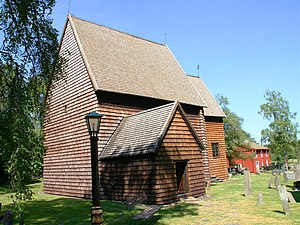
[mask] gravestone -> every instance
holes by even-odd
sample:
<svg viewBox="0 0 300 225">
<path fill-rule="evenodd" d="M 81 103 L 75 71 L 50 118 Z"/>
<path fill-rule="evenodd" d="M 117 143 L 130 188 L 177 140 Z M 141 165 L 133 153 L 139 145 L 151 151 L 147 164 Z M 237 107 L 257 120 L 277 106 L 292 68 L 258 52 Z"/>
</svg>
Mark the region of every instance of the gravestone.
<svg viewBox="0 0 300 225">
<path fill-rule="evenodd" d="M 286 183 L 288 180 L 295 180 L 295 175 L 294 171 L 285 171 L 284 173 L 284 177 Z"/>
<path fill-rule="evenodd" d="M 206 185 L 206 190 L 210 190 L 211 188 L 210 189 L 211 185 L 211 180 L 209 180 Z"/>
<path fill-rule="evenodd" d="M 281 170 L 279 169 L 273 169 L 272 171 L 272 175 L 276 175 L 281 174 Z"/>
<path fill-rule="evenodd" d="M 251 178 L 250 172 L 249 170 L 245 170 L 244 173 L 244 189 L 245 197 L 251 196 L 252 194 Z"/>
<path fill-rule="evenodd" d="M 287 192 L 287 195 L 290 203 L 296 203 L 296 202 L 291 192 Z"/>
<path fill-rule="evenodd" d="M 269 177 L 268 184 L 268 188 L 272 189 L 273 185 L 273 181 L 272 176 L 270 179 Z"/>
<path fill-rule="evenodd" d="M 284 173 L 284 181 L 285 183 L 288 182 L 288 177 L 287 179 L 286 170 Z"/>
<path fill-rule="evenodd" d="M 300 164 L 296 164 L 295 167 L 295 179 L 296 181 L 300 181 Z"/>
<path fill-rule="evenodd" d="M 262 193 L 259 193 L 257 203 L 257 205 L 262 205 L 263 203 L 263 197 Z"/>
<path fill-rule="evenodd" d="M 280 185 L 279 178 L 276 174 L 274 181 L 275 179 L 275 187 L 278 191 L 278 186 Z"/>
<path fill-rule="evenodd" d="M 278 188 L 279 194 L 283 209 L 286 215 L 290 214 L 290 210 L 288 204 L 288 197 L 286 189 L 286 186 L 285 185 L 281 186 L 279 184 Z"/>
</svg>

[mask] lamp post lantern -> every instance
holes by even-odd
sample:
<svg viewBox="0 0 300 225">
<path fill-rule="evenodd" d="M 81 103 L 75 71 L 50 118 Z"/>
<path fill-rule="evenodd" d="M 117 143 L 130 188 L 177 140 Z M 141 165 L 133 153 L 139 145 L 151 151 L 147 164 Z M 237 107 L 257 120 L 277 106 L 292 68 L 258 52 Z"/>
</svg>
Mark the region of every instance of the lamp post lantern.
<svg viewBox="0 0 300 225">
<path fill-rule="evenodd" d="M 91 221 L 92 225 L 99 225 L 104 223 L 103 216 L 103 211 L 100 202 L 100 193 L 99 180 L 98 159 L 98 135 L 100 127 L 100 123 L 102 115 L 95 112 L 89 112 L 85 117 L 85 118 L 90 136 L 91 148 L 91 160 L 92 182 L 92 200 L 91 217 Z"/>
</svg>

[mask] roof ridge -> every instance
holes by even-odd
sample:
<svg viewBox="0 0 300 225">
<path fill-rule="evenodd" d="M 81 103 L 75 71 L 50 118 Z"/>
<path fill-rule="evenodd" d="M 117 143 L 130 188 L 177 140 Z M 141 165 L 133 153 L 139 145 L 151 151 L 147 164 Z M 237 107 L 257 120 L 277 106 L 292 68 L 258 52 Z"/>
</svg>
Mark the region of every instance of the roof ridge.
<svg viewBox="0 0 300 225">
<path fill-rule="evenodd" d="M 216 105 L 219 109 L 223 113 L 225 117 L 227 117 L 223 110 L 216 99 L 213 95 L 208 87 L 202 78 L 203 77 L 192 75 L 190 75 L 186 74 L 191 78 L 195 78 L 200 80 L 200 82 L 201 80 L 204 86 L 205 87 L 212 98 L 212 99 L 216 104 Z M 197 93 L 199 93 L 200 94 L 194 85 L 192 86 L 196 89 Z M 189 78 L 189 81 L 193 84 L 191 80 Z M 204 99 L 203 100 L 205 103 Z"/>
<path fill-rule="evenodd" d="M 175 105 L 178 101 L 176 99 L 176 101 L 163 105 L 156 107 L 145 110 L 142 111 L 132 115 L 125 116 L 124 119 L 127 118 L 136 116 L 146 113 L 157 110 L 163 108 L 167 107 L 171 105 Z"/>
<path fill-rule="evenodd" d="M 200 79 L 199 75 L 198 77 L 185 74 L 187 75 L 187 78 L 190 83 L 196 92 L 203 101 L 205 105 L 205 106 L 202 107 L 204 108 L 208 108 L 208 106 L 206 102 L 200 93 L 192 82 L 189 77 L 199 78 Z"/>
<path fill-rule="evenodd" d="M 93 24 L 97 26 L 103 27 L 104 28 L 109 29 L 116 32 L 130 36 L 134 38 L 140 39 L 144 41 L 145 41 L 159 45 L 163 46 L 167 46 L 164 44 L 160 43 L 141 37 L 140 37 L 136 35 L 131 34 L 117 29 L 111 28 L 113 27 L 106 26 L 102 24 L 99 24 L 95 22 L 89 21 L 85 19 L 80 18 L 72 14 L 70 14 L 71 17 L 85 22 Z"/>
</svg>

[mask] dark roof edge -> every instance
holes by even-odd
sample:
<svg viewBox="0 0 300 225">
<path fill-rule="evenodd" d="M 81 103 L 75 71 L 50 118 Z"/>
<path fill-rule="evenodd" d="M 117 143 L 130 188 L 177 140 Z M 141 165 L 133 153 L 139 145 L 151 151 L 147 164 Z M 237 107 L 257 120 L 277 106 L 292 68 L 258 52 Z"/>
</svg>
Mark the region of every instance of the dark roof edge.
<svg viewBox="0 0 300 225">
<path fill-rule="evenodd" d="M 173 102 L 166 104 L 156 107 L 145 110 L 142 111 L 135 114 L 129 115 L 124 117 L 127 118 L 135 116 L 146 113 L 157 110 L 157 109 L 161 109 L 162 108 L 167 107 L 174 104 L 174 102 Z M 176 99 L 175 103 L 177 101 Z"/>
<path fill-rule="evenodd" d="M 105 89 L 99 88 L 96 90 L 94 91 L 101 91 L 113 93 L 120 94 L 125 94 L 131 96 L 146 98 L 162 101 L 169 102 L 171 102 L 166 104 L 171 104 L 179 100 L 175 100 L 160 98 L 153 97 L 151 96 L 147 96 L 135 94 L 125 92 L 121 92 Z M 207 108 L 207 106 L 202 106 L 199 104 L 195 104 L 187 102 L 179 102 L 182 104 L 191 105 L 191 106 Z M 163 106 L 167 105 L 165 104 L 163 105 L 161 106 Z M 152 109 L 154 109 L 153 107 Z"/>
</svg>

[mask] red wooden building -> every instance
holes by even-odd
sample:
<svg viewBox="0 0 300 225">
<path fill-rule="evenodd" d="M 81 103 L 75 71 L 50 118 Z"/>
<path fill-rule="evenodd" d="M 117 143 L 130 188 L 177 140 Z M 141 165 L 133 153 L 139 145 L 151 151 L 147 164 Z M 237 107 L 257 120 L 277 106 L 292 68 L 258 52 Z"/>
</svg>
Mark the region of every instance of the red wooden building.
<svg viewBox="0 0 300 225">
<path fill-rule="evenodd" d="M 212 175 L 227 179 L 227 167 L 223 163 L 225 152 L 223 124 L 222 119 L 225 115 L 214 110 L 215 104 L 209 91 L 198 87 L 199 78 L 191 78 L 186 75 L 170 50 L 167 46 L 150 41 L 83 20 L 72 16 L 68 16 L 60 47 L 60 54 L 64 57 L 63 78 L 54 82 L 48 96 L 48 107 L 45 125 L 45 145 L 47 149 L 44 158 L 44 192 L 54 194 L 81 197 L 91 197 L 90 142 L 84 118 L 88 112 L 95 111 L 103 114 L 99 135 L 100 177 L 104 197 L 122 200 L 144 191 L 148 194 L 151 202 L 162 204 L 177 201 L 177 194 L 185 194 L 195 196 L 203 195 L 205 183 Z M 126 143 L 119 142 L 124 134 L 129 135 Z M 164 116 L 156 113 L 163 109 L 167 110 Z M 137 118 L 141 119 L 138 123 L 128 122 Z M 211 107 L 213 115 L 207 113 Z M 151 131 L 157 131 L 154 136 Z M 121 181 L 120 177 L 127 178 Z M 132 149 L 136 150 L 132 155 Z"/>
<path fill-rule="evenodd" d="M 239 147 L 234 151 L 240 151 L 248 156 L 252 156 L 250 158 L 242 159 L 234 159 L 233 162 L 234 164 L 239 166 L 243 168 L 248 168 L 251 173 L 258 173 L 263 166 L 269 166 L 271 162 L 270 153 L 270 149 L 268 148 L 252 142 L 248 142 L 250 143 L 244 147 Z"/>
</svg>

